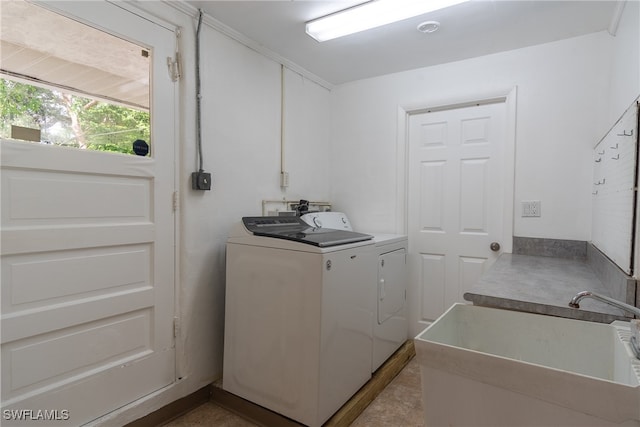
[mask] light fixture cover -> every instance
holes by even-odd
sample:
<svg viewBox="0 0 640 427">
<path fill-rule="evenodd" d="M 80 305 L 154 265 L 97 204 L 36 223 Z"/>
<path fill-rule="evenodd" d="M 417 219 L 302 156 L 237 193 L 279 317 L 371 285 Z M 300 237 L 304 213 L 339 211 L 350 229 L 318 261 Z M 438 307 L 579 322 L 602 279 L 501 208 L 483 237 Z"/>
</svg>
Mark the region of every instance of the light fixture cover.
<svg viewBox="0 0 640 427">
<path fill-rule="evenodd" d="M 399 21 L 448 7 L 469 0 L 375 0 L 307 22 L 305 32 L 318 41 L 325 41 Z"/>
</svg>

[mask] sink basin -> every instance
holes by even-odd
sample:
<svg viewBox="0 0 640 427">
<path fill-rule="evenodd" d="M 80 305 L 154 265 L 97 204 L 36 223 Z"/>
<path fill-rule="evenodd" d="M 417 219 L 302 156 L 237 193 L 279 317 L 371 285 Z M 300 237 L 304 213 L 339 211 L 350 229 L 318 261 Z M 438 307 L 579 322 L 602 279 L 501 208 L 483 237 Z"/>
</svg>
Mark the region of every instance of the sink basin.
<svg viewBox="0 0 640 427">
<path fill-rule="evenodd" d="M 629 343 L 630 337 L 629 323 L 621 321 L 605 324 L 455 303 L 449 310 L 415 338 L 417 359 L 421 369 L 426 426 L 453 425 L 558 425 L 593 426 L 616 425 L 640 426 L 640 361 L 634 357 Z"/>
</svg>

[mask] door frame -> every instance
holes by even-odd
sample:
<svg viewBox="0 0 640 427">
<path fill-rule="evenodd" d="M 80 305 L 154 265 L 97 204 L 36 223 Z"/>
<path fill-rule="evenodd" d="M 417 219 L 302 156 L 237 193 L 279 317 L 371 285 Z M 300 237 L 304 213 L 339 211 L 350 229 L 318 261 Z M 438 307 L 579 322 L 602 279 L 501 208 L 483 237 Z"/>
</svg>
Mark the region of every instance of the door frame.
<svg viewBox="0 0 640 427">
<path fill-rule="evenodd" d="M 502 253 L 512 253 L 513 247 L 515 184 L 515 156 L 517 108 L 517 85 L 507 90 L 466 96 L 462 99 L 458 98 L 447 98 L 414 104 L 399 105 L 397 111 L 396 182 L 396 231 L 408 235 L 409 169 L 409 119 L 413 115 L 429 112 L 442 111 L 479 105 L 504 102 L 506 110 L 505 114 L 506 126 L 505 133 L 504 162 L 503 166 L 506 171 L 503 191 L 503 212 L 505 220 L 502 228 L 503 238 Z M 410 265 L 410 281 L 408 289 L 409 301 L 417 300 L 410 295 L 415 291 L 413 269 Z M 415 335 L 421 331 L 413 330 L 412 322 L 415 317 L 410 315 L 410 334 Z M 414 256 L 409 249 L 409 256 L 410 264 Z M 410 306 L 408 311 L 412 312 L 416 309 Z M 409 241 L 409 248 L 413 247 Z"/>
</svg>

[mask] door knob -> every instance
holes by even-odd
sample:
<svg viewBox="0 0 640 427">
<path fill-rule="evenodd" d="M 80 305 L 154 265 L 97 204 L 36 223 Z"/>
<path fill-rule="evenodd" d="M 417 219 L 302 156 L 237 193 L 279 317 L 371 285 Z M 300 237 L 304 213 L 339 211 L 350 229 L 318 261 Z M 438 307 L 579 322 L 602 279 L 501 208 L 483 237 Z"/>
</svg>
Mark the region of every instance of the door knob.
<svg viewBox="0 0 640 427">
<path fill-rule="evenodd" d="M 490 249 L 495 252 L 497 252 L 499 251 L 501 247 L 499 243 L 497 242 L 492 242 L 490 245 Z"/>
</svg>

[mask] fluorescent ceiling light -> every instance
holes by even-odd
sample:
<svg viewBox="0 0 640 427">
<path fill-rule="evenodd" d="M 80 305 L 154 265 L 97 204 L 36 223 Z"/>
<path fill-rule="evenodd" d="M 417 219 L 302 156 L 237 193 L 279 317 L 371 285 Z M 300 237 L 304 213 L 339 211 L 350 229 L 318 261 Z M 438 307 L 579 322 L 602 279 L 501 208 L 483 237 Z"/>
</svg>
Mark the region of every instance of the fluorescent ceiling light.
<svg viewBox="0 0 640 427">
<path fill-rule="evenodd" d="M 305 32 L 318 41 L 325 41 L 366 30 L 445 8 L 452 5 L 464 2 L 469 0 L 375 0 L 307 22 Z"/>
</svg>

